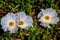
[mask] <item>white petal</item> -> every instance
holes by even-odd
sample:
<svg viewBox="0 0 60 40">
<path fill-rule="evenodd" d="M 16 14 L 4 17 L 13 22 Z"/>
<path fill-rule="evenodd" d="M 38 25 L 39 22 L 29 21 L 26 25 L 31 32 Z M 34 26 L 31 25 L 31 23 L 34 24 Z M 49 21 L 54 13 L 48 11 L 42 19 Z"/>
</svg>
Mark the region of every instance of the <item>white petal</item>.
<svg viewBox="0 0 60 40">
<path fill-rule="evenodd" d="M 8 13 L 6 16 L 8 20 L 9 17 L 9 20 L 14 18 L 15 19 L 16 18 L 14 13 Z"/>
<path fill-rule="evenodd" d="M 38 19 L 39 18 L 42 16 L 42 12 L 41 11 L 38 15 Z"/>
<path fill-rule="evenodd" d="M 17 20 L 20 19 L 25 20 L 26 19 L 26 15 L 25 12 L 19 12 L 15 14 L 17 15 L 16 16 Z"/>
<path fill-rule="evenodd" d="M 59 22 L 59 17 L 56 17 L 52 19 L 50 23 L 53 24 L 57 24 L 58 20 Z"/>
<path fill-rule="evenodd" d="M 4 31 L 5 33 L 7 31 L 8 27 L 6 26 L 2 27 L 1 27 Z"/>
<path fill-rule="evenodd" d="M 9 17 L 4 16 L 1 20 L 1 24 L 3 28 L 4 26 L 8 27 L 8 23 L 7 25 L 8 21 L 7 18 Z"/>
<path fill-rule="evenodd" d="M 42 26 L 50 28 L 49 24 L 40 23 L 42 24 L 39 25 L 43 25 Z"/>
<path fill-rule="evenodd" d="M 31 16 L 27 16 L 26 20 L 24 20 L 28 23 L 33 23 L 33 20 Z"/>
<path fill-rule="evenodd" d="M 18 29 L 18 27 L 13 27 L 15 28 L 9 28 L 7 29 L 11 32 L 9 33 L 15 33 Z"/>
<path fill-rule="evenodd" d="M 46 23 L 46 21 L 45 21 L 43 16 L 37 21 L 40 21 L 42 23 Z"/>
<path fill-rule="evenodd" d="M 42 9 L 41 10 L 43 11 L 41 11 L 43 15 L 46 14 L 46 10 Z"/>
<path fill-rule="evenodd" d="M 59 17 L 56 17 L 55 22 L 57 23 L 59 21 Z"/>
<path fill-rule="evenodd" d="M 52 28 L 48 25 L 47 26 L 48 28 Z"/>
<path fill-rule="evenodd" d="M 25 21 L 25 29 L 31 27 L 33 24 L 33 20 L 31 16 L 27 16 L 26 20 Z"/>
<path fill-rule="evenodd" d="M 26 23 L 27 28 L 28 27 L 30 27 L 34 24 L 30 23 Z"/>
<path fill-rule="evenodd" d="M 46 9 L 41 9 L 43 13 L 43 14 L 52 12 L 53 9 L 52 8 L 48 8 Z"/>
<path fill-rule="evenodd" d="M 42 9 L 43 16 L 44 15 L 51 15 L 49 16 L 53 17 L 57 16 L 56 10 L 55 10 L 51 8 L 46 8 L 48 9 Z"/>
</svg>

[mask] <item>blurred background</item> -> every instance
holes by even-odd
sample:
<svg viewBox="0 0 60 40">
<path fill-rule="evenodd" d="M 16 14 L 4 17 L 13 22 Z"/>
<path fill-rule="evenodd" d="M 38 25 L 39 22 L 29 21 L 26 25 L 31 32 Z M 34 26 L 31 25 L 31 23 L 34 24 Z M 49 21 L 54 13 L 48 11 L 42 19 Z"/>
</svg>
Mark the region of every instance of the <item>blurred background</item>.
<svg viewBox="0 0 60 40">
<path fill-rule="evenodd" d="M 39 25 L 38 18 L 37 17 L 38 13 L 42 10 L 40 9 L 51 8 L 52 8 L 56 10 L 57 13 L 59 18 L 60 18 L 60 0 L 0 0 L 0 22 L 1 24 L 1 18 L 7 14 L 9 12 L 13 12 L 14 13 L 22 11 L 26 12 L 26 14 L 32 17 L 34 21 L 34 28 L 30 28 L 29 30 L 24 30 L 23 28 L 23 31 L 20 31 L 20 30 L 17 32 L 13 34 L 11 34 L 8 32 L 4 32 L 1 28 L 3 26 L 0 25 L 0 40 L 18 40 L 16 39 L 21 40 L 60 40 L 60 21 L 56 24 L 58 25 L 51 25 L 53 26 L 49 29 L 50 28 L 45 28 Z"/>
</svg>

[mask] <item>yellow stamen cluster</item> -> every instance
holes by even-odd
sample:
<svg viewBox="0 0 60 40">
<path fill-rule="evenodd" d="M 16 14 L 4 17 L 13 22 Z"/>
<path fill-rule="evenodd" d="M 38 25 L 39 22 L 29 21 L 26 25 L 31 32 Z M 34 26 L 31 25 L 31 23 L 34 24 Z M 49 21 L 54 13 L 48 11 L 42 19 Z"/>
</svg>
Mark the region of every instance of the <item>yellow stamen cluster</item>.
<svg viewBox="0 0 60 40">
<path fill-rule="evenodd" d="M 24 23 L 25 22 L 21 21 L 19 23 L 20 26 L 24 25 Z"/>
<path fill-rule="evenodd" d="M 15 26 L 14 25 L 14 22 L 10 22 L 9 25 L 11 27 Z"/>
<path fill-rule="evenodd" d="M 50 17 L 49 16 L 45 16 L 44 19 L 46 20 L 50 20 Z"/>
</svg>

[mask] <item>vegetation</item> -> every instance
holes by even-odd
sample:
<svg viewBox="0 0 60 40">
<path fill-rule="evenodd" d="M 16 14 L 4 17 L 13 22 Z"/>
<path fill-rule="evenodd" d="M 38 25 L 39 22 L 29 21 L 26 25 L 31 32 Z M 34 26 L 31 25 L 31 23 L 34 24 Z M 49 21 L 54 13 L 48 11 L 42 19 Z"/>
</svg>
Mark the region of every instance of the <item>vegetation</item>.
<svg viewBox="0 0 60 40">
<path fill-rule="evenodd" d="M 28 40 L 60 40 L 59 38 L 60 36 L 60 30 L 59 32 L 60 28 L 60 22 L 57 23 L 57 25 L 51 25 L 51 28 L 47 28 L 46 26 L 46 28 L 41 26 L 40 25 L 38 21 L 37 14 L 38 16 L 38 14 L 41 10 L 42 9 L 48 8 L 52 8 L 56 10 L 58 14 L 59 18 L 60 16 L 60 8 L 59 3 L 60 5 L 60 0 L 0 0 L 0 20 L 1 22 L 1 18 L 9 12 L 14 12 L 14 13 L 22 11 L 26 12 L 26 14 L 31 16 L 33 18 L 34 22 L 34 27 L 29 28 L 29 30 L 22 29 L 22 31 L 19 30 L 19 31 L 13 34 L 9 34 L 11 33 L 9 31 L 5 32 L 1 29 L 2 26 L 0 25 L 0 40 L 10 40 L 15 39 Z"/>
</svg>

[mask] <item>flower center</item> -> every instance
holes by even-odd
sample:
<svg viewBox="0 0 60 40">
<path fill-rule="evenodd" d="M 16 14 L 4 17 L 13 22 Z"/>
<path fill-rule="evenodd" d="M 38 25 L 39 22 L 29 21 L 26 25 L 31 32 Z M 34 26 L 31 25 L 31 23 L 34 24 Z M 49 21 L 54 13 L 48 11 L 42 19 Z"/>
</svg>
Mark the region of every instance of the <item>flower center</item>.
<svg viewBox="0 0 60 40">
<path fill-rule="evenodd" d="M 24 24 L 24 21 L 20 21 L 19 24 L 21 26 L 25 25 Z"/>
<path fill-rule="evenodd" d="M 44 20 L 50 20 L 50 17 L 48 16 L 43 17 L 46 19 Z"/>
<path fill-rule="evenodd" d="M 10 22 L 9 25 L 9 26 L 13 27 L 14 26 L 14 22 Z"/>
</svg>

